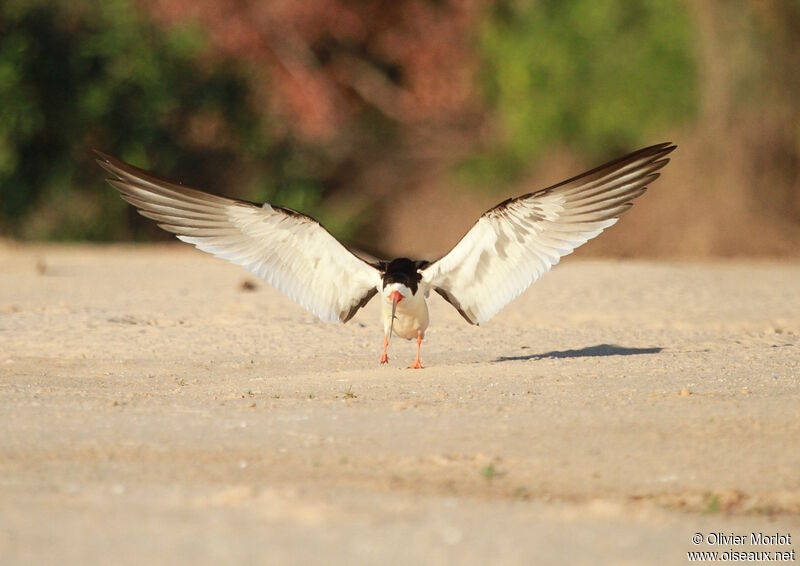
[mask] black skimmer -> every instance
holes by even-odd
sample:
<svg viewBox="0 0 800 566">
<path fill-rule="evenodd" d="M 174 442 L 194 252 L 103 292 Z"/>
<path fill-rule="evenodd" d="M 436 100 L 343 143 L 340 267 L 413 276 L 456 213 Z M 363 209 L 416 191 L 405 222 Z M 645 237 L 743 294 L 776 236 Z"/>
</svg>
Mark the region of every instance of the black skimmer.
<svg viewBox="0 0 800 566">
<path fill-rule="evenodd" d="M 476 325 L 486 322 L 543 275 L 564 256 L 613 225 L 658 176 L 676 145 L 663 143 L 640 150 L 555 185 L 505 201 L 485 212 L 468 232 L 447 254 L 435 261 L 400 259 L 370 262 L 357 257 L 311 217 L 287 208 L 222 197 L 160 179 L 145 171 L 98 152 L 98 163 L 114 177 L 107 181 L 144 216 L 156 221 L 159 226 L 199 249 L 242 266 L 262 278 L 323 320 L 346 323 L 376 294 L 381 293 L 384 344 L 380 363 L 388 363 L 388 343 L 393 334 L 417 342 L 417 355 L 410 368 L 421 368 L 420 347 L 430 320 L 426 301 L 432 289 L 453 305 L 466 321 Z"/>
</svg>

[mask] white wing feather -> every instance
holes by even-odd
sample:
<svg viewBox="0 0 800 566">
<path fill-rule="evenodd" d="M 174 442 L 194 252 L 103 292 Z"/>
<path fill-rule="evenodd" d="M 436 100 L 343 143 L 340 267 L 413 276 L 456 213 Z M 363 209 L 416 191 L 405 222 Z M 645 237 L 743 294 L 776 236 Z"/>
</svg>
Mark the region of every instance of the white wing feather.
<svg viewBox="0 0 800 566">
<path fill-rule="evenodd" d="M 115 176 L 109 183 L 120 191 L 122 198 L 135 206 L 141 214 L 158 222 L 160 227 L 177 235 L 180 240 L 193 244 L 199 249 L 242 266 L 268 282 L 324 321 L 347 321 L 376 293 L 381 283 L 380 272 L 351 253 L 312 218 L 290 210 L 265 204 L 261 206 L 213 195 L 158 179 L 141 170 L 100 153 L 98 163 Z"/>
<path fill-rule="evenodd" d="M 667 143 L 643 149 L 554 186 L 504 202 L 483 214 L 475 225 L 448 254 L 421 270 L 423 279 L 459 310 L 463 317 L 474 325 L 486 322 L 536 281 L 563 257 L 617 222 L 618 217 L 631 206 L 631 201 L 645 192 L 647 185 L 659 177 L 657 172 L 670 160 L 663 158 L 676 147 Z"/>
</svg>

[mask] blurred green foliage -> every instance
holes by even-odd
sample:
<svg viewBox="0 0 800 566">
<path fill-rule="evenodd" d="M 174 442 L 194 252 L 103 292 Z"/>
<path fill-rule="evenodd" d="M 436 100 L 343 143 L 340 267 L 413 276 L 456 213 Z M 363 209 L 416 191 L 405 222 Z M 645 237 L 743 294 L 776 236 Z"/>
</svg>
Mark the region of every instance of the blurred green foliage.
<svg viewBox="0 0 800 566">
<path fill-rule="evenodd" d="M 335 97 L 364 109 L 356 114 L 359 125 L 337 124 L 332 139 L 316 142 L 294 135 L 292 127 L 270 112 L 265 86 L 265 69 L 219 54 L 207 40 L 206 29 L 191 22 L 159 27 L 133 0 L 1 0 L 0 5 L 0 235 L 36 239 L 118 240 L 169 237 L 141 218 L 106 185 L 90 151 L 93 147 L 191 185 L 252 200 L 276 202 L 314 214 L 322 212 L 323 187 L 350 187 L 359 174 L 358 163 L 391 159 L 395 148 L 387 140 L 400 137 L 409 125 L 358 102 L 346 85 Z M 501 131 L 501 139 L 462 164 L 459 171 L 469 180 L 496 187 L 522 173 L 549 147 L 562 145 L 597 157 L 614 155 L 645 143 L 662 141 L 663 132 L 693 115 L 698 97 L 692 53 L 692 27 L 684 6 L 678 0 L 529 0 L 499 0 L 476 24 L 476 50 L 483 63 L 481 80 L 485 103 Z M 337 236 L 346 236 L 356 221 L 321 215 L 321 219 Z M 322 59 L 311 60 L 310 71 L 322 71 Z M 321 92 L 311 80 L 308 93 Z"/>
<path fill-rule="evenodd" d="M 483 61 L 483 83 L 488 104 L 498 118 L 501 141 L 463 164 L 460 171 L 466 179 L 491 185 L 505 181 L 529 167 L 549 148 L 564 146 L 599 160 L 614 156 L 644 144 L 661 142 L 665 131 L 695 116 L 698 97 L 691 22 L 683 2 L 672 0 L 535 0 L 531 1 L 505 0 L 495 3 L 479 34 L 479 46 Z"/>
<path fill-rule="evenodd" d="M 192 24 L 166 30 L 157 27 L 128 0 L 6 0 L 0 4 L 0 234 L 29 238 L 107 240 L 151 237 L 159 232 L 150 223 L 133 221 L 133 212 L 103 181 L 103 172 L 92 163 L 92 147 L 161 173 L 184 171 L 184 182 L 210 188 L 243 186 L 237 196 L 256 199 L 273 198 L 312 208 L 321 194 L 316 180 L 297 156 L 303 156 L 284 139 L 279 144 L 270 138 L 265 113 L 257 106 L 248 69 L 230 60 L 208 56 L 202 30 Z M 224 178 L 243 155 L 250 166 L 245 179 Z"/>
</svg>

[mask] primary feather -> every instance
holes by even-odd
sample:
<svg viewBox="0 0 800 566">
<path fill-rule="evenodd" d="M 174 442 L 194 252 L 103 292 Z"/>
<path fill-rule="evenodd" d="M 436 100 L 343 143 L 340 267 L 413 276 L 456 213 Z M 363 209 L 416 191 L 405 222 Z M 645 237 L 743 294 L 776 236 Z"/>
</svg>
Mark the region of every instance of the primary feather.
<svg viewBox="0 0 800 566">
<path fill-rule="evenodd" d="M 619 218 L 659 175 L 658 171 L 668 163 L 667 155 L 676 148 L 669 142 L 643 149 L 556 185 L 506 201 L 487 211 L 448 254 L 421 270 L 423 279 L 455 307 L 468 322 L 475 324 L 486 322 L 537 280 L 563 257 L 617 222 Z"/>
<path fill-rule="evenodd" d="M 115 177 L 107 181 L 120 191 L 122 198 L 135 206 L 142 215 L 156 221 L 160 227 L 177 235 L 180 240 L 193 244 L 199 249 L 243 266 L 287 295 L 323 320 L 346 322 L 376 294 L 382 280 L 379 270 L 355 256 L 312 218 L 292 210 L 267 204 L 260 205 L 213 195 L 156 178 L 142 170 L 98 152 L 99 164 Z"/>
</svg>

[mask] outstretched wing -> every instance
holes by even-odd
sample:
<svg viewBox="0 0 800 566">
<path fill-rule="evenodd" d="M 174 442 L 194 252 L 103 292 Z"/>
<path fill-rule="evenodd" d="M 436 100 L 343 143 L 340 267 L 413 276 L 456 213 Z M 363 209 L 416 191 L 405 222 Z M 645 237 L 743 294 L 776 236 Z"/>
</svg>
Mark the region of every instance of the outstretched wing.
<svg viewBox="0 0 800 566">
<path fill-rule="evenodd" d="M 136 207 L 141 214 L 156 221 L 160 227 L 177 235 L 180 240 L 193 244 L 199 249 L 243 266 L 278 289 L 323 320 L 346 322 L 375 295 L 382 279 L 379 271 L 350 252 L 312 218 L 292 210 L 266 204 L 262 205 L 216 196 L 159 179 L 142 170 L 98 152 L 99 164 L 116 178 L 107 181 L 121 193 L 122 198 Z"/>
<path fill-rule="evenodd" d="M 505 201 L 484 213 L 473 227 L 450 252 L 421 271 L 423 279 L 455 307 L 469 323 L 478 324 L 487 321 L 537 280 L 564 256 L 616 223 L 619 218 L 659 175 L 658 171 L 668 163 L 667 155 L 677 147 L 669 143 L 661 143 L 638 151 L 573 178 L 542 190 Z"/>
</svg>

